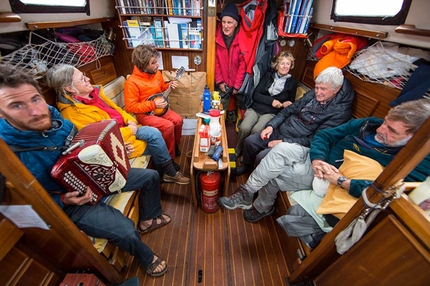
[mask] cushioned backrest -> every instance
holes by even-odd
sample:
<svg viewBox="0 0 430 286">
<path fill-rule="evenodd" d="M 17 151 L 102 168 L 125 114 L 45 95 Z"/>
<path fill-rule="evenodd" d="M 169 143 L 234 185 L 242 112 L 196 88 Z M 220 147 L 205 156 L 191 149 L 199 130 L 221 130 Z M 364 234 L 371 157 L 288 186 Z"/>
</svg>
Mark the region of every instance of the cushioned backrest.
<svg viewBox="0 0 430 286">
<path fill-rule="evenodd" d="M 297 100 L 301 98 L 306 92 L 310 90 L 309 88 L 301 83 L 299 83 L 297 87 L 295 100 Z"/>
<path fill-rule="evenodd" d="M 119 107 L 124 108 L 125 104 L 124 103 L 124 94 L 123 96 L 125 78 L 124 76 L 120 76 L 106 85 L 104 87 L 104 91 L 106 96 L 115 102 Z"/>
</svg>

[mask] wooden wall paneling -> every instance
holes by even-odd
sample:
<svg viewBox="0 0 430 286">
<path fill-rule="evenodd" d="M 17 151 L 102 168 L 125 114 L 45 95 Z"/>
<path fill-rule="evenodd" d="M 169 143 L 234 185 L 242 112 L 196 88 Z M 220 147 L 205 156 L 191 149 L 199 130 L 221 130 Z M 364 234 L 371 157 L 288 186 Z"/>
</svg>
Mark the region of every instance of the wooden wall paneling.
<svg viewBox="0 0 430 286">
<path fill-rule="evenodd" d="M 88 74 L 86 75 L 90 77 L 92 83 L 94 84 L 98 84 L 105 85 L 110 82 L 116 79 L 117 78 L 117 74 L 113 62 L 109 62 L 99 68 L 91 70 Z"/>
<path fill-rule="evenodd" d="M 306 39 L 300 38 L 290 38 L 280 37 L 278 43 L 280 48 L 280 52 L 287 51 L 292 53 L 295 59 L 295 64 L 294 69 L 290 70 L 290 74 L 299 81 L 304 73 L 306 60 L 308 52 L 308 47 L 306 44 Z M 287 44 L 290 43 L 294 40 L 294 45 L 295 46 L 291 47 Z M 283 46 L 279 45 L 284 41 L 287 43 Z"/>
<path fill-rule="evenodd" d="M 423 248 L 409 231 L 391 215 L 377 225 L 349 251 L 339 258 L 336 262 L 329 266 L 327 270 L 314 281 L 319 286 L 337 285 L 341 280 L 343 285 L 405 285 L 426 285 L 430 279 L 430 255 L 428 251 Z"/>
</svg>

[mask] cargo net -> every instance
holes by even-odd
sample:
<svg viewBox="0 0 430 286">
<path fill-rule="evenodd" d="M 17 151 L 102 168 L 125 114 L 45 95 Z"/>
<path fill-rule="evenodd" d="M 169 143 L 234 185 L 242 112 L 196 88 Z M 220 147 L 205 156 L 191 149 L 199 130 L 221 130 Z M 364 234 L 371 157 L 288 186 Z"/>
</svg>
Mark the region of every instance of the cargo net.
<svg viewBox="0 0 430 286">
<path fill-rule="evenodd" d="M 364 81 L 382 84 L 399 89 L 403 89 L 413 72 L 418 67 L 414 63 L 420 59 L 430 60 L 430 52 L 415 48 L 399 47 L 399 45 L 392 43 L 378 41 L 373 44 L 355 53 L 350 63 L 346 66 L 343 69 L 349 72 L 358 78 Z M 308 60 L 319 61 L 311 52 L 308 56 Z"/>
<path fill-rule="evenodd" d="M 77 68 L 86 64 L 96 61 L 101 57 L 105 56 L 112 55 L 114 50 L 114 45 L 106 39 L 105 34 L 94 40 L 86 42 L 69 43 L 55 42 L 33 32 L 31 32 L 29 43 L 23 47 L 6 56 L 1 59 L 1 63 L 6 64 L 10 64 L 32 73 L 38 78 L 43 77 L 48 69 L 59 63 L 74 65 Z M 32 44 L 32 37 L 37 37 L 42 39 L 43 44 Z"/>
</svg>

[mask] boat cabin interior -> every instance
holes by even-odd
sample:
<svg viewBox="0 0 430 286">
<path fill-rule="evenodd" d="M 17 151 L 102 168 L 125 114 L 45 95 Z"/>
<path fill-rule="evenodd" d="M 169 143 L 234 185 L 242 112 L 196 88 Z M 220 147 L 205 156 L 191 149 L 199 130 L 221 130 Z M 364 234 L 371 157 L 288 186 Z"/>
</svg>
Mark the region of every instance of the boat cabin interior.
<svg viewBox="0 0 430 286">
<path fill-rule="evenodd" d="M 234 176 L 234 170 L 240 163 L 231 152 L 238 140 L 237 127 L 242 115 L 238 110 L 236 122 L 228 122 L 221 116 L 222 134 L 220 144 L 224 148 L 218 163 L 199 150 L 200 135 L 198 131 L 203 119 L 197 115 L 202 109 L 202 95 L 206 85 L 212 93 L 218 89 L 215 80 L 215 40 L 220 14 L 228 2 L 234 2 L 247 20 L 246 7 L 262 17 L 262 22 L 247 32 L 261 35 L 251 41 L 263 46 L 271 46 L 271 53 L 262 64 L 267 66 L 275 52 L 290 51 L 295 59 L 295 67 L 289 72 L 299 82 L 296 94 L 297 99 L 314 87 L 314 72 L 324 58 L 319 53 L 324 41 L 343 38 L 353 52 L 325 51 L 333 57 L 327 64 L 336 66 L 341 60 L 343 74 L 351 83 L 355 93 L 352 109 L 352 118 L 378 117 L 384 118 L 420 65 L 430 65 L 430 20 L 423 12 L 430 10 L 430 2 L 423 0 L 396 1 L 400 12 L 394 12 L 394 17 L 346 17 L 335 9 L 341 0 L 326 1 L 316 0 L 180 1 L 82 0 L 78 6 L 53 6 L 53 12 L 47 12 L 47 6 L 11 0 L 0 2 L 0 64 L 11 64 L 26 70 L 37 78 L 47 103 L 56 107 L 56 93 L 47 86 L 44 76 L 48 68 L 60 63 L 72 64 L 85 73 L 92 83 L 104 86 L 106 95 L 120 107 L 124 107 L 124 82 L 133 70 L 131 55 L 137 44 L 153 44 L 160 53 L 160 69 L 166 81 L 173 80 L 180 65 L 185 67 L 185 74 L 178 81 L 180 86 L 169 95 L 170 108 L 182 116 L 185 122 L 180 147 L 181 155 L 174 160 L 191 180 L 189 185 L 161 183 L 161 202 L 164 212 L 171 216 L 172 222 L 167 226 L 141 236 L 143 242 L 168 263 L 168 272 L 159 278 L 150 277 L 133 257 L 106 240 L 92 237 L 79 230 L 28 170 L 4 141 L 0 138 L 0 234 L 0 285 L 324 285 L 427 285 L 430 280 L 430 212 L 420 207 L 407 195 L 422 182 L 408 183 L 405 192 L 394 197 L 368 226 L 362 237 L 344 255 L 337 252 L 335 240 L 338 235 L 368 209 L 360 198 L 314 249 L 296 237 L 289 237 L 276 220 L 296 202 L 290 198 L 291 190 L 283 190 L 277 195 L 274 214 L 254 223 L 245 222 L 241 208 L 231 211 L 221 208 L 216 202 L 209 208 L 202 202 L 208 199 L 202 191 L 202 176 L 209 171 L 220 172 L 216 196 L 232 195 L 246 181 L 249 175 Z M 423 125 L 369 187 L 367 193 L 368 200 L 374 203 L 393 196 L 396 190 L 392 188 L 405 178 L 430 152 L 430 118 Z M 138 220 L 138 190 L 113 195 L 108 203 L 121 211 L 136 224 Z M 97 278 L 99 284 L 64 284 L 65 278 L 73 274 Z M 150 156 L 142 156 L 130 161 L 132 167 L 155 168 Z M 369 11 L 380 5 L 395 5 L 390 1 L 374 1 L 359 4 Z M 429 97 L 430 83 L 420 97 Z M 267 34 L 270 29 L 276 33 L 273 39 Z M 358 50 L 358 40 L 366 43 Z M 271 16 L 272 24 L 263 21 Z"/>
</svg>

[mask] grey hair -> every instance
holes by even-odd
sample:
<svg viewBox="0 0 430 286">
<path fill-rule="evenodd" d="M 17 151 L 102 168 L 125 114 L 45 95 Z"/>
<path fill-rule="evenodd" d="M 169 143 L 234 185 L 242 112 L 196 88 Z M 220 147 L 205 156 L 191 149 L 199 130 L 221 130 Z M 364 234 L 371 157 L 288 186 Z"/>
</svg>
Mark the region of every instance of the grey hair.
<svg viewBox="0 0 430 286">
<path fill-rule="evenodd" d="M 333 90 L 335 90 L 341 87 L 343 83 L 344 79 L 343 75 L 342 70 L 336 67 L 329 67 L 320 72 L 320 74 L 315 78 L 315 83 L 321 83 L 330 84 Z"/>
<path fill-rule="evenodd" d="M 422 99 L 410 101 L 405 102 L 390 109 L 386 118 L 390 120 L 403 122 L 406 127 L 406 131 L 409 133 L 415 133 L 425 122 L 430 116 L 430 99 L 422 98 Z"/>
<path fill-rule="evenodd" d="M 73 76 L 75 71 L 75 67 L 71 65 L 65 64 L 58 64 L 47 71 L 46 75 L 47 85 L 55 90 L 57 94 L 71 94 L 65 89 L 68 85 L 73 87 Z"/>
</svg>

